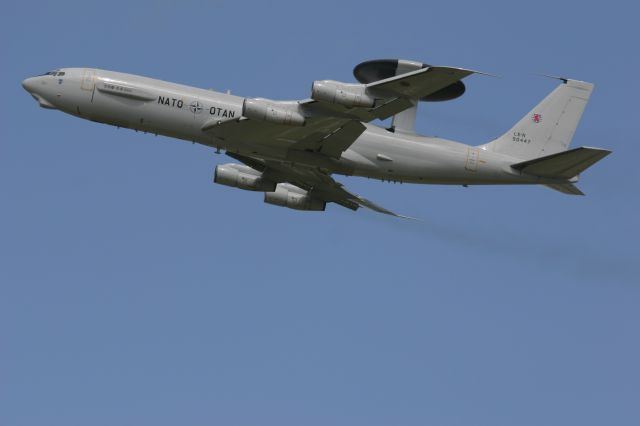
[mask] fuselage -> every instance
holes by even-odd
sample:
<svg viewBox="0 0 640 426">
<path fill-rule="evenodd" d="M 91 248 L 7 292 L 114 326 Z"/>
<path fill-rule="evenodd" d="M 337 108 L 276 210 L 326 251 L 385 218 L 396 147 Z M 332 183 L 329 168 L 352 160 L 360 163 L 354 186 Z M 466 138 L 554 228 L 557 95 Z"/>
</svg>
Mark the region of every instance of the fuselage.
<svg viewBox="0 0 640 426">
<path fill-rule="evenodd" d="M 259 139 L 231 142 L 217 138 L 202 130 L 203 125 L 212 120 L 226 120 L 241 117 L 244 98 L 232 95 L 125 73 L 85 68 L 66 68 L 24 80 L 23 85 L 43 107 L 56 109 L 81 118 L 129 129 L 172 137 L 240 154 L 282 161 L 283 159 L 325 168 L 332 173 L 361 176 L 388 181 L 469 185 L 476 184 L 543 183 L 555 181 L 524 175 L 510 167 L 516 159 L 484 149 L 444 139 L 390 131 L 378 126 L 366 124 L 366 130 L 342 155 L 340 159 L 326 159 L 318 163 L 318 156 L 289 156 L 286 146 L 274 146 L 262 143 Z"/>
</svg>

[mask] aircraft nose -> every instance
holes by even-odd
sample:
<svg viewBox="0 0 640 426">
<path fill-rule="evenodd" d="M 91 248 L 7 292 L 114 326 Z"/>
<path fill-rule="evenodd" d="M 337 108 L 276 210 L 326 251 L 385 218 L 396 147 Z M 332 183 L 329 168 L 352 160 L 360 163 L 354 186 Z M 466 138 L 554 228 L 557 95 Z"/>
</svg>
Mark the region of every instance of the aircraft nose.
<svg viewBox="0 0 640 426">
<path fill-rule="evenodd" d="M 22 81 L 22 85 L 25 90 L 38 102 L 41 107 L 51 109 L 55 109 L 57 108 L 49 99 L 55 98 L 48 89 L 47 91 L 46 82 L 42 77 L 32 77 L 26 79 Z"/>
<path fill-rule="evenodd" d="M 27 92 L 31 93 L 35 90 L 36 84 L 36 78 L 32 77 L 31 77 L 22 81 L 22 86 Z"/>
</svg>

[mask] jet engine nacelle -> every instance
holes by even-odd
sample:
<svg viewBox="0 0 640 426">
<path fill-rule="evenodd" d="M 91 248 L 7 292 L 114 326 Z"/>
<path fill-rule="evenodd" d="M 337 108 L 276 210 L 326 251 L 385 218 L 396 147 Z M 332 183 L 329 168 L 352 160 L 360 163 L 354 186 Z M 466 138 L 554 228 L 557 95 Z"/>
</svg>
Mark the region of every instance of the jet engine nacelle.
<svg viewBox="0 0 640 426">
<path fill-rule="evenodd" d="M 285 183 L 281 183 L 276 186 L 275 192 L 265 192 L 264 202 L 266 203 L 297 210 L 314 211 L 324 211 L 326 207 L 326 201 L 313 197 L 306 191 L 293 185 Z"/>
<path fill-rule="evenodd" d="M 276 183 L 263 178 L 261 173 L 245 165 L 230 163 L 216 166 L 214 174 L 214 182 L 219 184 L 251 191 L 274 191 L 276 188 Z"/>
<path fill-rule="evenodd" d="M 280 103 L 258 98 L 245 98 L 243 105 L 243 110 L 242 115 L 247 118 L 260 121 L 264 121 L 279 124 L 295 126 L 303 126 L 305 123 L 305 117 L 297 111 L 298 105 Z"/>
<path fill-rule="evenodd" d="M 311 98 L 318 101 L 323 101 L 342 105 L 346 107 L 361 107 L 368 108 L 374 106 L 376 98 L 368 94 L 364 85 L 358 84 L 350 84 L 329 80 L 322 80 L 313 82 L 312 89 Z"/>
</svg>

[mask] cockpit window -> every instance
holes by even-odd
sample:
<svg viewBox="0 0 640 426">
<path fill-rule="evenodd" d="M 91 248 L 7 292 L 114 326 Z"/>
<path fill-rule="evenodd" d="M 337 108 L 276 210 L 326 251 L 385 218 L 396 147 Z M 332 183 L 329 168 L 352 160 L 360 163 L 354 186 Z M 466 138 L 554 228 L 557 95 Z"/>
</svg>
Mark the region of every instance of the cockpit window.
<svg viewBox="0 0 640 426">
<path fill-rule="evenodd" d="M 58 70 L 52 70 L 54 71 L 50 71 L 42 75 L 47 75 L 56 76 L 58 74 Z M 63 74 L 64 76 L 64 73 Z"/>
<path fill-rule="evenodd" d="M 58 71 L 57 76 L 64 76 L 65 74 L 65 72 L 59 72 Z"/>
</svg>

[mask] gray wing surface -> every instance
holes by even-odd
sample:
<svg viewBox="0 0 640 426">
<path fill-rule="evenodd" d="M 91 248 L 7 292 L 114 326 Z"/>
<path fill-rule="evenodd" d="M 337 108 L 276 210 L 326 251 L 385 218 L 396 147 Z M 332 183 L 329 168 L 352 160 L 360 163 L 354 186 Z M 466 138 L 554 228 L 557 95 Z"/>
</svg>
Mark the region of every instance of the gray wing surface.
<svg viewBox="0 0 640 426">
<path fill-rule="evenodd" d="M 428 96 L 475 72 L 467 69 L 443 67 L 429 67 L 367 84 L 366 88 L 376 94 L 379 99 L 373 107 L 349 107 L 328 102 L 309 99 L 299 101 L 298 105 L 306 118 L 303 126 L 293 126 L 249 119 L 244 117 L 222 121 L 213 120 L 204 124 L 202 130 L 221 140 L 231 142 L 238 148 L 235 153 L 226 152 L 232 157 L 261 172 L 276 182 L 292 184 L 327 202 L 333 202 L 353 210 L 364 207 L 380 213 L 403 217 L 347 190 L 330 176 L 325 165 L 340 158 L 343 152 L 349 148 L 366 129 L 362 123 L 378 119 L 385 119 L 415 106 L 415 100 Z M 246 156 L 250 152 L 261 152 L 260 156 Z"/>
<path fill-rule="evenodd" d="M 461 68 L 443 67 L 435 67 L 429 67 L 371 83 L 367 84 L 367 88 L 372 89 L 381 93 L 386 93 L 392 96 L 414 99 L 420 99 L 428 96 L 474 73 L 480 72 Z"/>
<path fill-rule="evenodd" d="M 248 145 L 258 143 L 263 147 L 268 146 L 284 157 L 287 150 L 296 150 L 317 152 L 337 159 L 354 142 L 364 130 L 362 123 L 379 119 L 383 120 L 415 106 L 414 100 L 430 95 L 475 72 L 467 69 L 444 67 L 430 67 L 371 83 L 365 86 L 384 97 L 372 108 L 353 107 L 349 108 L 341 105 L 308 99 L 297 102 L 308 117 L 304 126 L 297 127 L 241 118 L 222 121 L 213 120 L 204 124 L 202 130 L 220 139 Z"/>
<path fill-rule="evenodd" d="M 244 118 L 229 120 L 219 123 L 205 124 L 203 130 L 222 140 L 233 142 L 237 145 L 249 147 L 253 144 L 259 144 L 262 148 L 269 147 L 276 156 L 280 156 L 284 159 L 288 150 L 317 152 L 335 158 L 339 158 L 342 152 L 347 149 L 365 131 L 365 126 L 359 121 L 354 119 L 329 116 L 310 118 L 304 126 L 296 127 L 246 119 Z"/>
<path fill-rule="evenodd" d="M 330 103 L 312 100 L 306 100 L 301 103 L 307 110 L 320 115 L 329 115 L 347 117 L 365 122 L 369 122 L 378 119 L 383 120 L 415 106 L 414 100 L 429 96 L 474 73 L 485 74 L 475 71 L 461 68 L 445 67 L 429 67 L 381 80 L 367 84 L 366 88 L 380 95 L 385 99 L 371 108 L 349 108 Z"/>
<path fill-rule="evenodd" d="M 373 211 L 402 218 L 414 219 L 408 216 L 401 215 L 380 206 L 365 198 L 346 190 L 343 185 L 319 169 L 319 168 L 270 160 L 265 160 L 227 152 L 229 156 L 261 172 L 266 176 L 280 183 L 290 183 L 309 192 L 313 196 L 328 202 L 332 202 L 355 211 L 361 207 L 365 207 Z"/>
</svg>

